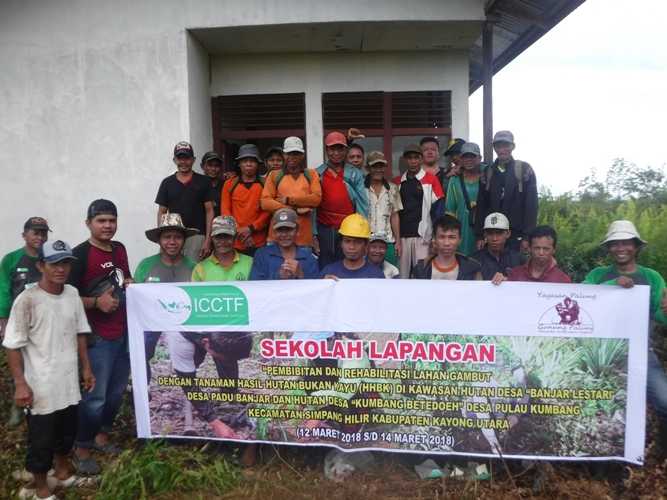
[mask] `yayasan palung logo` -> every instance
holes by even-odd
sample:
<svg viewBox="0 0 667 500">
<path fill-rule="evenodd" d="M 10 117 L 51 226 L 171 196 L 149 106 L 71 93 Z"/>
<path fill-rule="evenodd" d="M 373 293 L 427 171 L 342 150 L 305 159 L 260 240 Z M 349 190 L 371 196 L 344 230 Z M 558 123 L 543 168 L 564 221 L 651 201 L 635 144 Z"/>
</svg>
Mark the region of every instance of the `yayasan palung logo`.
<svg viewBox="0 0 667 500">
<path fill-rule="evenodd" d="M 184 325 L 249 325 L 249 312 L 247 296 L 237 287 L 229 285 L 212 285 L 210 286 L 192 286 L 166 287 L 157 299 L 160 309 L 172 316 L 172 320 Z"/>
<path fill-rule="evenodd" d="M 594 329 L 593 321 L 590 315 L 579 305 L 577 301 L 567 295 L 562 301 L 544 312 L 540 318 L 538 326 L 538 331 L 543 332 L 566 333 L 592 333 Z"/>
</svg>

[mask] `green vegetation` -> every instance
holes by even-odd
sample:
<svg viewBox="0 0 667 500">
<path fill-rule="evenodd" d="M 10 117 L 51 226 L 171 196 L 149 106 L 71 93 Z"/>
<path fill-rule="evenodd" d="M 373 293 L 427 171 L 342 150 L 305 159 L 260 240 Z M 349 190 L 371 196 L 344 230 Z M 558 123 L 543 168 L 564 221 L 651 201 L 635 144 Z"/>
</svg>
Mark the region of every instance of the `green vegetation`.
<svg viewBox="0 0 667 500">
<path fill-rule="evenodd" d="M 663 171 L 647 167 L 639 167 L 622 159 L 616 159 L 603 182 L 593 172 L 582 181 L 578 192 L 554 196 L 547 189 L 540 194 L 539 223 L 552 225 L 558 233 L 557 257 L 560 267 L 572 277 L 575 282 L 580 282 L 592 268 L 606 263 L 605 251 L 599 245 L 605 234 L 609 224 L 612 220 L 625 219 L 634 222 L 643 238 L 649 243 L 640 255 L 640 263 L 654 269 L 667 277 L 667 184 Z"/>
<path fill-rule="evenodd" d="M 96 498 L 103 500 L 125 500 L 154 498 L 167 493 L 182 496 L 186 493 L 195 493 L 206 496 L 225 493 L 239 483 L 239 473 L 222 456 L 214 457 L 206 455 L 197 449 L 189 446 L 180 447 L 168 446 L 159 441 L 152 441 L 139 450 L 127 450 L 109 467 L 105 469 Z"/>
</svg>

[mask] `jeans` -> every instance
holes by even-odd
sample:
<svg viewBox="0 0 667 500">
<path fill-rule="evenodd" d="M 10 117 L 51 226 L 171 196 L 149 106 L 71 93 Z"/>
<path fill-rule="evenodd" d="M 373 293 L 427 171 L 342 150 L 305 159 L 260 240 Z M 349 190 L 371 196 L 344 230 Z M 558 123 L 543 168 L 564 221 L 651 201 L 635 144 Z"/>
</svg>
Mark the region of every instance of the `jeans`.
<svg viewBox="0 0 667 500">
<path fill-rule="evenodd" d="M 326 265 L 343 259 L 343 255 L 340 243 L 341 238 L 337 229 L 317 223 L 318 233 L 320 252 L 318 260 L 320 270 L 322 270 Z"/>
<path fill-rule="evenodd" d="M 654 408 L 660 420 L 661 428 L 666 428 L 667 424 L 667 377 L 657 356 L 652 350 L 649 350 L 648 355 L 647 380 L 647 400 Z"/>
<path fill-rule="evenodd" d="M 127 341 L 127 335 L 115 340 L 109 340 L 98 338 L 95 344 L 88 348 L 88 354 L 92 370 L 96 380 L 95 386 L 92 392 L 83 391 L 81 401 L 79 405 L 79 424 L 76 441 L 76 446 L 80 448 L 92 448 L 95 436 L 100 432 L 109 432 L 122 403 L 122 397 L 126 389 L 129 377 L 130 369 Z"/>
</svg>

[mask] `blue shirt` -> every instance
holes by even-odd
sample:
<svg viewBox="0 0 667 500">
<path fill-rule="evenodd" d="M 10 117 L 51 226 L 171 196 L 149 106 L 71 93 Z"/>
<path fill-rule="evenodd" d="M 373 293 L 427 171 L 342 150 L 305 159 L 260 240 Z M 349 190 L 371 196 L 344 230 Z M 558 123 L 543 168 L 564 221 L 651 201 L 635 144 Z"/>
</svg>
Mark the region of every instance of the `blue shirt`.
<svg viewBox="0 0 667 500">
<path fill-rule="evenodd" d="M 347 269 L 344 265 L 342 260 L 327 265 L 321 272 L 319 276 L 323 277 L 328 274 L 333 275 L 341 279 L 380 278 L 384 280 L 385 276 L 382 270 L 377 266 L 368 262 L 365 263 L 361 268 L 354 270 Z"/>
<path fill-rule="evenodd" d="M 252 268 L 249 276 L 249 280 L 276 280 L 280 279 L 279 272 L 280 268 L 284 261 L 280 247 L 274 243 L 269 245 L 259 248 L 254 255 Z M 319 275 L 318 261 L 308 247 L 297 246 L 295 260 L 297 260 L 303 273 L 305 279 L 317 279 Z"/>
</svg>

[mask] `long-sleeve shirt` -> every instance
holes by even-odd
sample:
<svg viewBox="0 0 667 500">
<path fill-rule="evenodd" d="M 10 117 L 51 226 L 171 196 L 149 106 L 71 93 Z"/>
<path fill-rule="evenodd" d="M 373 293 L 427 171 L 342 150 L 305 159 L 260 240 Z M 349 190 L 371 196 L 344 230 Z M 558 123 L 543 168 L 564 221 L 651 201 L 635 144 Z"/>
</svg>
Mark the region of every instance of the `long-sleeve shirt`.
<svg viewBox="0 0 667 500">
<path fill-rule="evenodd" d="M 267 230 L 270 214 L 262 209 L 260 205 L 260 200 L 262 195 L 263 187 L 258 180 L 252 183 L 243 183 L 239 177 L 235 177 L 226 181 L 223 187 L 223 193 L 221 199 L 222 214 L 234 217 L 239 228 L 252 225 L 253 229 L 252 238 L 255 247 L 260 247 L 266 244 Z M 243 250 L 247 247 L 239 240 L 236 240 L 235 245 L 236 250 Z"/>
<path fill-rule="evenodd" d="M 314 169 L 310 169 L 307 174 L 301 173 L 297 177 L 280 171 L 273 171 L 267 176 L 261 198 L 261 208 L 271 214 L 279 209 L 289 207 L 294 209 L 312 209 L 318 207 L 321 201 L 322 195 L 319 176 Z M 296 239 L 296 244 L 300 246 L 312 246 L 313 236 L 311 210 L 298 215 L 298 227 Z M 281 203 L 278 198 L 286 197 L 288 204 Z M 275 240 L 271 229 L 269 235 L 269 241 Z"/>
</svg>

